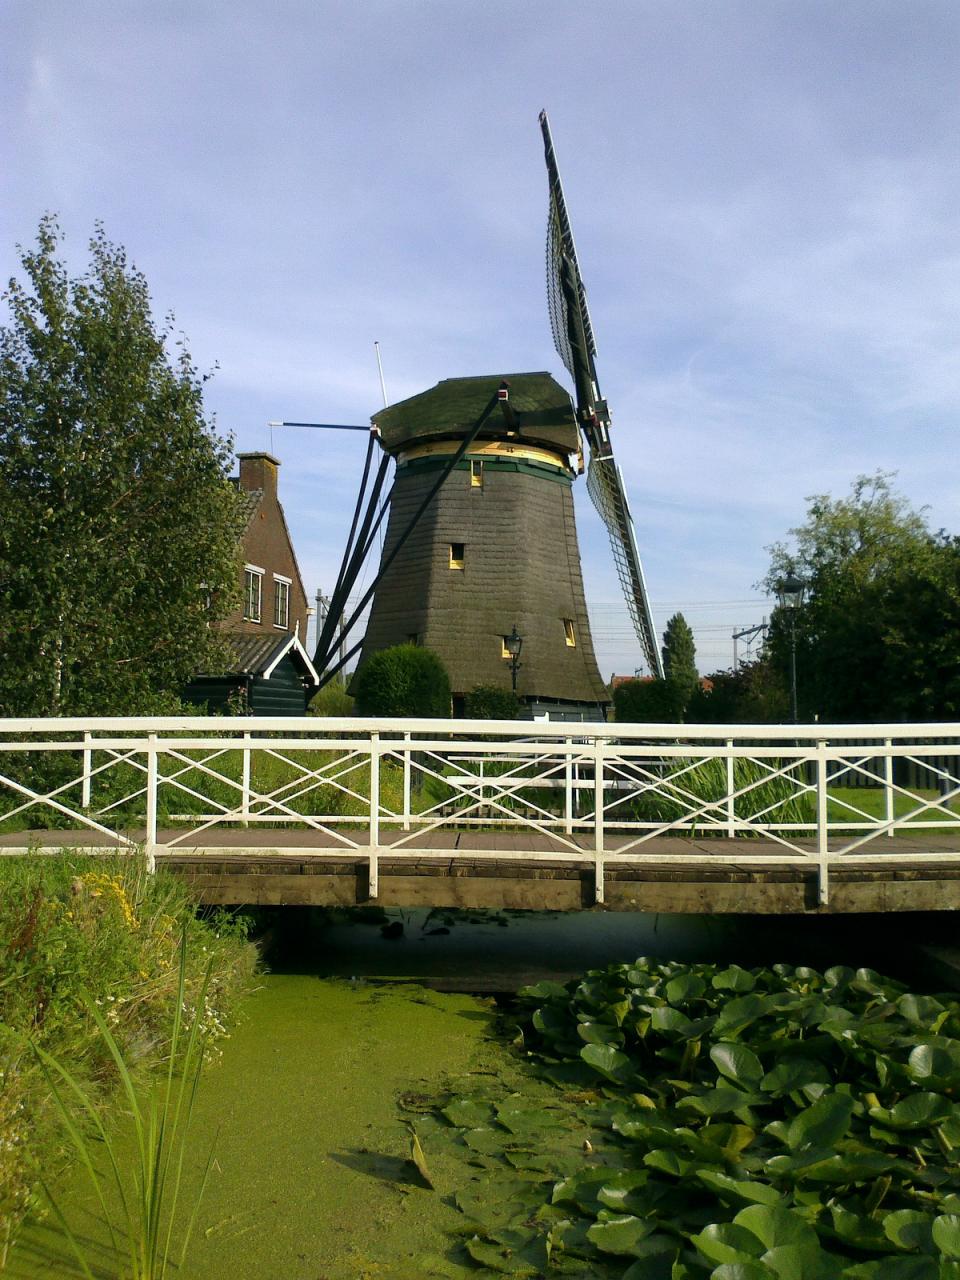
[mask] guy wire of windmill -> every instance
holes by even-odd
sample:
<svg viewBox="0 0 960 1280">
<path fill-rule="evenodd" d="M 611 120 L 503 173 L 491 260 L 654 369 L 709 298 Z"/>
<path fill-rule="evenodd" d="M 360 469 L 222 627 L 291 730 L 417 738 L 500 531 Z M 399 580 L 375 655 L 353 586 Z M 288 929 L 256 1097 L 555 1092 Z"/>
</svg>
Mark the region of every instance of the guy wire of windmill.
<svg viewBox="0 0 960 1280">
<path fill-rule="evenodd" d="M 587 490 L 605 526 L 633 628 L 645 663 L 653 674 L 662 676 L 663 668 L 623 478 L 612 451 L 609 405 L 600 393 L 592 325 L 546 111 L 539 115 L 549 184 L 547 255 L 548 310 L 556 350 L 574 382 L 576 407 L 547 373 L 446 380 L 430 391 L 388 408 L 374 416 L 371 428 L 352 424 L 283 422 L 269 425 L 368 431 L 368 440 L 360 486 L 337 578 L 318 618 L 315 664 L 324 685 L 339 674 L 367 642 L 364 655 L 383 644 L 411 641 L 444 650 L 444 638 L 427 619 L 463 613 L 464 602 L 453 584 L 421 601 L 421 611 L 407 609 L 402 628 L 398 619 L 398 595 L 438 563 L 440 545 L 449 546 L 449 569 L 471 569 L 486 611 L 471 618 L 475 637 L 510 631 L 510 617 L 527 609 L 526 632 L 533 635 L 541 655 L 556 641 L 536 611 L 549 616 L 556 608 L 563 623 L 562 644 L 580 654 L 558 652 L 547 666 L 528 663 L 527 702 L 540 698 L 584 706 L 603 701 L 586 611 L 572 509 L 553 507 L 557 536 L 570 539 L 568 579 L 547 600 L 536 577 L 514 571 L 515 599 L 506 599 L 501 579 L 481 578 L 473 551 L 465 565 L 466 529 L 481 547 L 483 522 L 477 507 L 463 515 L 446 483 L 455 472 L 469 469 L 471 487 L 483 489 L 484 467 L 490 479 L 488 513 L 499 503 L 502 526 L 526 509 L 508 489 L 507 471 L 525 471 L 527 481 L 549 477 L 569 487 L 583 466 L 581 436 L 588 444 Z M 377 571 L 361 591 L 356 587 L 388 513 L 390 518 Z M 366 637 L 349 646 L 347 640 L 373 602 Z M 565 667 L 572 695 L 556 682 Z M 391 460 L 397 463 L 391 485 L 386 484 Z M 431 542 L 423 546 L 426 524 L 432 525 Z M 455 666 L 458 647 L 446 638 Z M 529 491 L 542 498 L 548 491 L 541 485 Z M 580 665 L 575 674 L 569 664 L 574 655 Z"/>
</svg>

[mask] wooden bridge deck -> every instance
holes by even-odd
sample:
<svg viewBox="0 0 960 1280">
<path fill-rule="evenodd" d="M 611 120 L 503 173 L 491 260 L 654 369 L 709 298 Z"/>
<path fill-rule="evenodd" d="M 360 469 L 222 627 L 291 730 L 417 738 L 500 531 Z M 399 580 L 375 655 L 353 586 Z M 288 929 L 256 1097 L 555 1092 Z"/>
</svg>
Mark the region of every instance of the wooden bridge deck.
<svg viewBox="0 0 960 1280">
<path fill-rule="evenodd" d="M 784 862 L 785 846 L 770 839 L 656 837 L 618 862 L 617 851 L 633 837 L 608 833 L 604 855 L 604 907 L 611 910 L 677 913 L 821 914 L 960 910 L 960 840 L 952 835 L 877 837 L 855 855 L 830 861 L 828 903 L 821 903 L 813 842 L 795 841 L 796 846 L 811 855 L 809 862 Z M 584 858 L 551 858 L 557 847 L 547 836 L 529 832 L 435 831 L 429 836 L 433 857 L 420 857 L 408 843 L 404 856 L 389 854 L 390 845 L 410 834 L 383 831 L 378 860 L 377 904 L 387 907 L 438 907 L 579 910 L 596 906 L 593 848 L 582 839 Z M 204 904 L 353 906 L 371 901 L 368 863 L 363 846 L 366 832 L 343 832 L 360 843 L 360 850 L 346 849 L 331 836 L 318 831 L 211 829 L 187 837 L 171 849 L 169 843 L 183 833 L 165 829 L 158 833 L 157 863 L 186 878 Z M 42 851 L 77 847 L 93 854 L 115 850 L 116 844 L 98 832 L 43 831 L 0 835 L 0 853 L 11 853 L 27 844 Z"/>
</svg>

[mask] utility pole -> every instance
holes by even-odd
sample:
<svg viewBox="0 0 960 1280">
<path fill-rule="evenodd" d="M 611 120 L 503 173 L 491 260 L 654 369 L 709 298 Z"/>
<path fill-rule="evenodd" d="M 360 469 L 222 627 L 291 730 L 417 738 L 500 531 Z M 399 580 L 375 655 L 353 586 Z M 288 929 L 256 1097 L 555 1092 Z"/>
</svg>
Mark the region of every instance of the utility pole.
<svg viewBox="0 0 960 1280">
<path fill-rule="evenodd" d="M 767 629 L 766 617 L 761 623 L 738 630 L 734 630 L 732 634 L 733 644 L 733 669 L 735 673 L 738 669 L 739 664 L 738 651 L 738 640 L 745 638 L 751 638 L 759 634 L 764 637 Z"/>
</svg>

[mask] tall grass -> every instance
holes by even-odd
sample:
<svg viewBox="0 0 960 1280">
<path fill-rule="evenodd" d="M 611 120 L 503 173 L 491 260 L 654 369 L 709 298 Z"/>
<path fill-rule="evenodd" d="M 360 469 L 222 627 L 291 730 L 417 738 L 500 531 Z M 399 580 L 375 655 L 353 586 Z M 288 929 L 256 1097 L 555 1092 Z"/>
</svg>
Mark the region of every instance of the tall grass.
<svg viewBox="0 0 960 1280">
<path fill-rule="evenodd" d="M 133 1160 L 128 1161 L 114 1131 L 105 1125 L 97 1099 L 64 1063 L 40 1047 L 35 1048 L 65 1132 L 95 1194 L 109 1232 L 112 1250 L 120 1265 L 117 1273 L 132 1280 L 164 1280 L 176 1252 L 176 1264 L 182 1267 L 214 1154 L 209 1153 L 199 1190 L 176 1251 L 174 1245 L 185 1157 L 189 1149 L 191 1121 L 204 1058 L 205 1036 L 200 1010 L 204 1005 L 211 978 L 213 959 L 209 960 L 198 995 L 199 1006 L 185 1028 L 187 955 L 186 931 L 181 938 L 177 991 L 165 1072 L 161 1087 L 147 1090 L 146 1101 L 101 1010 L 91 1003 L 90 1013 L 116 1067 L 135 1136 Z M 94 1274 L 57 1195 L 44 1180 L 43 1190 L 84 1277 L 94 1280 Z"/>
</svg>

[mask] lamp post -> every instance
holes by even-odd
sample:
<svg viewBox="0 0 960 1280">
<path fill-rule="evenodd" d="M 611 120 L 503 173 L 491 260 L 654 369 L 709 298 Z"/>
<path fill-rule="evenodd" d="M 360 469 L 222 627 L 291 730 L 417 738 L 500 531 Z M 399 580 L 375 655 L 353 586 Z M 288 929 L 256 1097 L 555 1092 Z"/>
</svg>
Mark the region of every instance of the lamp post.
<svg viewBox="0 0 960 1280">
<path fill-rule="evenodd" d="M 796 614 L 802 605 L 806 585 L 804 581 L 790 571 L 777 585 L 777 595 L 780 606 L 785 610 L 790 620 L 791 670 L 791 720 L 794 725 L 798 722 L 797 678 L 796 669 Z"/>
<path fill-rule="evenodd" d="M 515 696 L 517 691 L 517 674 L 520 664 L 519 659 L 523 643 L 523 639 L 514 623 L 511 634 L 504 638 L 504 643 L 511 660 L 511 668 L 512 690 Z"/>
</svg>

